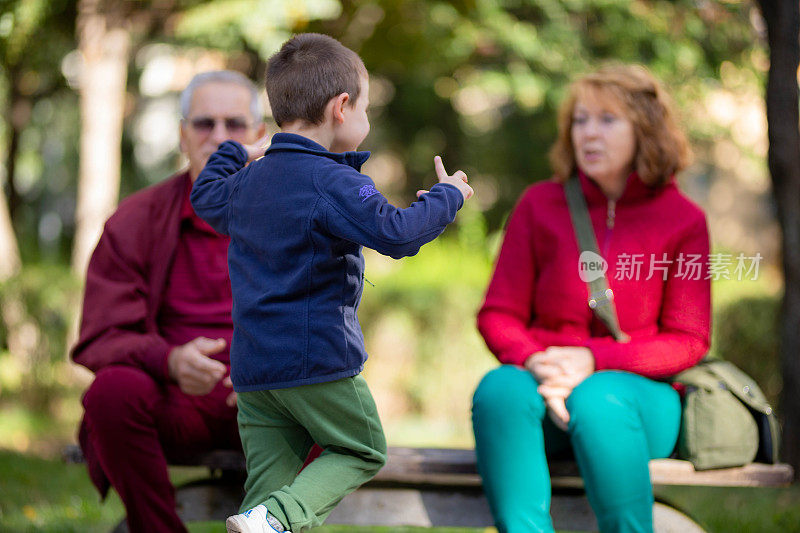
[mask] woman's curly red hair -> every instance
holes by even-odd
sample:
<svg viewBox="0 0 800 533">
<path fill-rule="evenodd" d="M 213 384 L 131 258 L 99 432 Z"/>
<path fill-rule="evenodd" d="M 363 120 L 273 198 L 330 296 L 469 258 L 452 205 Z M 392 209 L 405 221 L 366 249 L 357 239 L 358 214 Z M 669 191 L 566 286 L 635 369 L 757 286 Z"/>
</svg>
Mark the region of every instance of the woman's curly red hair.
<svg viewBox="0 0 800 533">
<path fill-rule="evenodd" d="M 641 65 L 610 65 L 582 77 L 571 84 L 567 97 L 560 107 L 558 117 L 558 136 L 549 153 L 550 163 L 557 180 L 564 181 L 577 170 L 574 150 L 571 135 L 574 108 L 578 99 L 585 96 L 608 102 L 620 109 L 633 124 L 636 142 L 636 150 L 634 158 L 634 168 L 643 182 L 652 186 L 662 185 L 672 176 L 683 169 L 689 164 L 691 153 L 686 137 L 677 124 L 670 97 L 648 70 Z"/>
</svg>

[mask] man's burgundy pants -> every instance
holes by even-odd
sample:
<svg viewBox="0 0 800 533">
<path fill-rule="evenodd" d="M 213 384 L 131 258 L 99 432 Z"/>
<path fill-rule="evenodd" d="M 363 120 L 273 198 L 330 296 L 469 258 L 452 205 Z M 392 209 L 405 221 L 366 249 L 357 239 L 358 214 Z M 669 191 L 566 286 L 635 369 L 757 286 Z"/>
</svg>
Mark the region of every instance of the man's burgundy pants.
<svg viewBox="0 0 800 533">
<path fill-rule="evenodd" d="M 168 476 L 167 463 L 196 452 L 222 448 L 241 449 L 236 421 L 236 409 L 227 406 L 224 401 L 231 390 L 220 383 L 207 396 L 189 396 L 180 391 L 177 385 L 156 382 L 149 374 L 137 368 L 122 366 L 110 366 L 98 372 L 94 381 L 82 399 L 85 410 L 80 439 L 92 479 L 104 497 L 110 484 L 119 494 L 126 508 L 128 525 L 131 532 L 173 533 L 187 531 L 175 512 L 175 491 Z"/>
</svg>

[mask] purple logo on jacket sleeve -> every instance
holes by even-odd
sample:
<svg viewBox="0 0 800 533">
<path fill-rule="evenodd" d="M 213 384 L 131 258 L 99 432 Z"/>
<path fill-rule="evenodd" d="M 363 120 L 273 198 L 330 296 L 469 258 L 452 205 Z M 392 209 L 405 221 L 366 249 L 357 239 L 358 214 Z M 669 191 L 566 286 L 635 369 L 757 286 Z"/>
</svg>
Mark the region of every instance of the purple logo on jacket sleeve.
<svg viewBox="0 0 800 533">
<path fill-rule="evenodd" d="M 380 192 L 371 184 L 367 184 L 362 186 L 359 190 L 359 196 L 363 202 L 370 197 Z"/>
</svg>

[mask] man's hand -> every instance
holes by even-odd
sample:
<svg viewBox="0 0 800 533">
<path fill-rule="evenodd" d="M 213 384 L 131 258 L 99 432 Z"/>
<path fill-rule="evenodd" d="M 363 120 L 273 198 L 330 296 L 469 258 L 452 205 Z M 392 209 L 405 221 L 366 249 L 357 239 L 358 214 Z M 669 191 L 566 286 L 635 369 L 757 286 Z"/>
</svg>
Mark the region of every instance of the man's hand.
<svg viewBox="0 0 800 533">
<path fill-rule="evenodd" d="M 447 183 L 455 186 L 462 194 L 465 201 L 472 197 L 474 193 L 473 189 L 467 184 L 468 180 L 467 176 L 463 171 L 459 170 L 452 175 L 448 175 L 444 167 L 440 156 L 434 156 L 434 162 L 435 170 L 440 183 Z M 429 192 L 428 190 L 418 190 L 416 194 L 418 198 L 422 195 Z"/>
<path fill-rule="evenodd" d="M 226 398 L 226 404 L 230 407 L 235 407 L 237 404 L 237 393 L 233 390 Z M 231 377 L 227 376 L 222 383 L 226 387 L 233 388 Z"/>
<path fill-rule="evenodd" d="M 168 368 L 170 377 L 176 381 L 183 392 L 190 395 L 207 395 L 225 375 L 227 371 L 226 365 L 207 356 L 221 352 L 226 347 L 226 342 L 223 338 L 214 340 L 203 337 L 199 337 L 183 345 L 173 348 L 168 356 Z"/>
<path fill-rule="evenodd" d="M 270 139 L 268 135 L 264 135 L 264 136 L 255 141 L 253 144 L 247 144 L 243 146 L 248 156 L 248 163 L 249 163 L 263 156 L 270 143 Z"/>
</svg>

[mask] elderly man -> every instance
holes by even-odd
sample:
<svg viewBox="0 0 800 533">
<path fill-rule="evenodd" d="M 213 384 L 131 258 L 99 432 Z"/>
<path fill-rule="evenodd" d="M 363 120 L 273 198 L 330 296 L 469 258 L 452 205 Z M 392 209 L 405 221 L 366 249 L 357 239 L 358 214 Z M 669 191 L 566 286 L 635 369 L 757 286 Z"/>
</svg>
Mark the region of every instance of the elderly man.
<svg viewBox="0 0 800 533">
<path fill-rule="evenodd" d="M 237 72 L 221 71 L 198 74 L 181 94 L 180 146 L 190 162 L 187 170 L 125 199 L 107 223 L 88 268 L 80 336 L 72 352 L 73 359 L 97 374 L 83 399 L 85 411 L 79 438 L 93 482 L 104 497 L 113 485 L 126 507 L 129 529 L 133 532 L 177 532 L 186 530 L 175 512 L 174 490 L 168 477 L 167 461 L 189 453 L 217 448 L 240 447 L 236 422 L 235 398 L 229 386 L 228 345 L 232 336 L 231 297 L 227 264 L 228 238 L 217 234 L 194 213 L 189 202 L 190 187 L 219 143 L 231 138 L 250 145 L 265 133 L 257 90 L 247 78 Z"/>
</svg>

